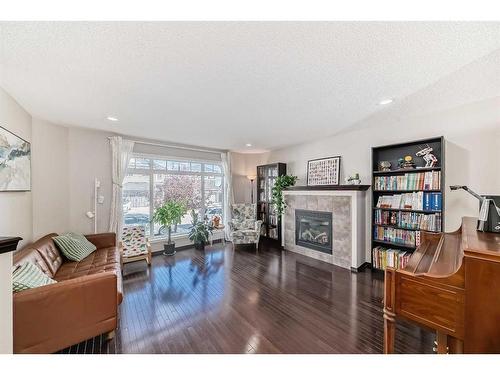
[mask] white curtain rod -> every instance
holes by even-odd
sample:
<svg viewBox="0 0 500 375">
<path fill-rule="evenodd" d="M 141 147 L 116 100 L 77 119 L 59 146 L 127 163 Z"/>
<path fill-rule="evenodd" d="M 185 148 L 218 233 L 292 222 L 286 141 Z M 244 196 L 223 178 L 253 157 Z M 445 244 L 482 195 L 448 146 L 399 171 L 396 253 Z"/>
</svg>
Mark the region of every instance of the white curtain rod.
<svg viewBox="0 0 500 375">
<path fill-rule="evenodd" d="M 222 153 L 224 151 L 218 151 L 196 148 L 184 146 L 173 145 L 157 143 L 143 141 L 131 139 L 127 139 L 134 142 L 142 144 L 147 145 L 162 147 L 167 147 L 181 149 L 195 151 L 211 153 L 218 154 Z M 106 138 L 111 139 L 111 136 Z"/>
</svg>

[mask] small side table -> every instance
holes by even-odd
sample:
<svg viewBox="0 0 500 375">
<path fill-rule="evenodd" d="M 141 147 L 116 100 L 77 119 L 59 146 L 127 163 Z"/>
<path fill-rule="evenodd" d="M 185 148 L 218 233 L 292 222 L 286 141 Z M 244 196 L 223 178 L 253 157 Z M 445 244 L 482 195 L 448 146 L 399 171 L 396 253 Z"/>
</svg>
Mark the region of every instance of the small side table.
<svg viewBox="0 0 500 375">
<path fill-rule="evenodd" d="M 12 252 L 16 250 L 18 243 L 18 242 L 23 239 L 19 237 L 0 237 L 0 254 L 10 252 Z"/>
<path fill-rule="evenodd" d="M 225 245 L 225 230 L 224 232 L 225 226 L 221 224 L 220 226 L 214 227 L 212 233 L 210 237 L 210 244 L 212 247 L 213 243 L 213 237 L 215 233 L 222 233 L 222 244 Z"/>
</svg>

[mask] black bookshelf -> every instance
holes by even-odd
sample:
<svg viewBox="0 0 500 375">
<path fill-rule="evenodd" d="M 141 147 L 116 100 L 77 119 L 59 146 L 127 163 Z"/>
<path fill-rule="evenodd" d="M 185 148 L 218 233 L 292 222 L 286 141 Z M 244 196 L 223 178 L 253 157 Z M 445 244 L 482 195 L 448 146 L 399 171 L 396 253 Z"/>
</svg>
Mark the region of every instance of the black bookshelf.
<svg viewBox="0 0 500 375">
<path fill-rule="evenodd" d="M 399 243 L 377 239 L 375 235 L 375 230 L 379 227 L 399 229 L 411 232 L 423 231 L 419 229 L 408 229 L 393 223 L 376 224 L 376 215 L 378 211 L 401 212 L 407 212 L 421 214 L 432 214 L 441 213 L 441 222 L 440 231 L 429 231 L 427 232 L 436 233 L 442 231 L 445 224 L 445 142 L 443 137 L 431 138 L 396 144 L 374 147 L 372 149 L 372 201 L 373 205 L 372 212 L 371 255 L 372 270 L 382 271 L 374 267 L 374 248 L 378 246 L 409 252 L 413 252 L 417 246 L 414 245 Z M 377 189 L 375 181 L 377 177 L 391 176 L 401 176 L 410 173 L 436 172 L 440 172 L 440 189 L 384 190 Z M 392 196 L 392 195 L 416 192 L 422 191 L 428 193 L 441 193 L 441 210 L 430 209 L 392 208 L 384 208 L 376 207 L 379 197 L 383 195 Z M 425 162 L 422 158 L 415 155 L 418 151 L 428 145 L 433 148 L 433 154 L 438 160 L 437 164 L 433 167 L 425 167 Z M 408 155 L 412 156 L 416 168 L 408 169 L 402 169 L 398 167 L 398 159 Z M 391 170 L 387 171 L 379 171 L 379 162 L 388 160 L 391 164 Z"/>
<path fill-rule="evenodd" d="M 281 244 L 281 218 L 277 214 L 272 203 L 272 188 L 274 185 L 276 178 L 286 174 L 286 163 L 275 163 L 265 165 L 257 166 L 257 218 L 263 221 L 261 229 L 261 237 L 277 241 L 280 246 Z"/>
</svg>

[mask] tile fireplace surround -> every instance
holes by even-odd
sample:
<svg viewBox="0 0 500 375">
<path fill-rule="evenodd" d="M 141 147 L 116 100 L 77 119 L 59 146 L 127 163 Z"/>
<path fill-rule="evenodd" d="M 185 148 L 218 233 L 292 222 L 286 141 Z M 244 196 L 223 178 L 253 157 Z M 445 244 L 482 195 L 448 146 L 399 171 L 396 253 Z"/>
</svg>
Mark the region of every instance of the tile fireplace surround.
<svg viewBox="0 0 500 375">
<path fill-rule="evenodd" d="M 282 245 L 286 250 L 291 251 L 336 265 L 347 269 L 356 270 L 365 263 L 366 243 L 367 245 L 365 229 L 366 205 L 365 207 L 367 185 L 346 187 L 341 185 L 337 187 L 294 187 L 283 192 L 284 198 L 287 205 L 282 222 Z M 332 212 L 332 235 L 333 239 L 332 254 L 328 254 L 323 252 L 301 246 L 296 244 L 295 227 L 295 209 L 328 212 Z"/>
</svg>

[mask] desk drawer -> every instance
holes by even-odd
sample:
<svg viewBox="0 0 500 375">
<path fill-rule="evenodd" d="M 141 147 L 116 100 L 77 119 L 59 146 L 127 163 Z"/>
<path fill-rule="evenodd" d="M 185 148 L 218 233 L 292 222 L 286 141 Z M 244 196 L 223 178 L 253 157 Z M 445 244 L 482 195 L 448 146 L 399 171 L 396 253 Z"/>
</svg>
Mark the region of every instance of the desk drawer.
<svg viewBox="0 0 500 375">
<path fill-rule="evenodd" d="M 458 338 L 463 338 L 464 316 L 464 293 L 462 290 L 450 289 L 443 287 L 437 286 L 403 275 L 398 275 L 396 282 L 396 291 L 395 300 L 396 314 L 415 321 L 432 329 L 438 330 Z"/>
</svg>

